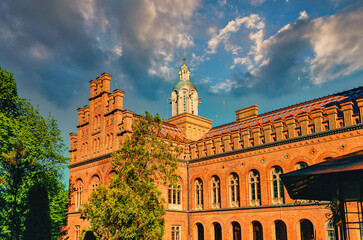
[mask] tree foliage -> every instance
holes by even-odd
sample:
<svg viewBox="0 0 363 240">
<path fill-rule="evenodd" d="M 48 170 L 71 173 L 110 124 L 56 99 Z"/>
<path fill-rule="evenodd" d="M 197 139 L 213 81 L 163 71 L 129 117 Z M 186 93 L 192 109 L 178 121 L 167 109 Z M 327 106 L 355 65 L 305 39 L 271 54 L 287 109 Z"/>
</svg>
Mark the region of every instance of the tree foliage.
<svg viewBox="0 0 363 240">
<path fill-rule="evenodd" d="M 113 240 L 120 239 L 131 240 L 142 239 L 149 240 L 162 239 L 164 232 L 164 220 L 165 210 L 164 205 L 165 201 L 161 195 L 161 191 L 157 189 L 158 184 L 176 183 L 178 177 L 175 172 L 177 168 L 177 159 L 181 150 L 169 142 L 165 141 L 158 136 L 162 128 L 160 115 L 153 116 L 147 112 L 141 117 L 134 120 L 133 127 L 133 131 L 131 135 L 126 137 L 119 151 L 113 154 L 111 163 L 116 172 L 115 176 L 111 178 L 109 186 L 101 184 L 91 195 L 87 203 L 83 205 L 82 213 L 91 221 L 91 229 L 99 239 L 108 239 Z"/>
<path fill-rule="evenodd" d="M 18 97 L 16 89 L 16 82 L 12 74 L 0 68 L 0 174 L 1 178 L 0 187 L 0 233 L 0 239 L 22 239 L 23 237 L 25 216 L 28 211 L 27 197 L 30 189 L 41 175 L 49 194 L 50 206 L 51 217 L 52 221 L 52 229 L 54 239 L 57 239 L 57 234 L 55 229 L 59 229 L 64 223 L 66 216 L 68 198 L 64 197 L 65 187 L 60 181 L 60 170 L 64 169 L 67 159 L 63 155 L 65 148 L 56 121 L 50 114 L 46 119 L 42 116 L 37 108 L 34 108 L 28 100 Z M 60 216 L 60 208 L 62 212 Z M 61 222 L 59 218 L 63 219 Z"/>
<path fill-rule="evenodd" d="M 49 206 L 49 202 L 47 188 L 41 183 L 37 183 L 30 188 L 28 195 L 28 202 L 27 200 L 29 210 L 26 216 L 25 224 L 25 229 L 23 239 L 51 240 L 51 223 Z"/>
</svg>

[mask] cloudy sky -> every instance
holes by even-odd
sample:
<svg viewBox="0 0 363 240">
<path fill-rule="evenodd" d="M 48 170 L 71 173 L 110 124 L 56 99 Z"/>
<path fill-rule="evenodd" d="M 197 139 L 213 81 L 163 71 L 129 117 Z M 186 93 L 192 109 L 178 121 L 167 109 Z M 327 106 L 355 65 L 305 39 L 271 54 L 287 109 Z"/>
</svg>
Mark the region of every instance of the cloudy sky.
<svg viewBox="0 0 363 240">
<path fill-rule="evenodd" d="M 30 99 L 46 115 L 49 111 L 57 118 L 68 146 L 68 133 L 76 131 L 77 117 L 76 109 L 88 104 L 89 90 L 88 82 L 105 72 L 112 75 L 111 90 L 118 88 L 126 92 L 124 107 L 140 114 L 147 110 L 153 113 L 159 112 L 164 118 L 171 117 L 171 107 L 167 100 L 174 84 L 179 80 L 178 71 L 184 56 L 191 71 L 191 80 L 197 87 L 202 103 L 199 107 L 199 115 L 213 120 L 213 126 L 235 121 L 235 110 L 255 104 L 260 106 L 259 113 L 265 112 L 363 85 L 363 1 L 325 0 L 221 0 L 217 1 L 199 0 L 112 0 L 108 1 L 94 0 L 1 0 L 0 5 L 0 66 L 12 72 L 17 80 L 19 95 Z"/>
</svg>

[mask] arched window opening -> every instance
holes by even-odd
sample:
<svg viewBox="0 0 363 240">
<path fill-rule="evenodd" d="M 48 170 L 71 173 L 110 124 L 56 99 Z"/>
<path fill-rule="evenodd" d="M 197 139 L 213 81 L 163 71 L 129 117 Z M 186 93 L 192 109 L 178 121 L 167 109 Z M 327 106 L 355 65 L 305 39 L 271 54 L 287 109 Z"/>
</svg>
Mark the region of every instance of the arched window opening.
<svg viewBox="0 0 363 240">
<path fill-rule="evenodd" d="M 222 240 L 222 229 L 220 224 L 216 222 L 217 223 L 212 224 L 214 225 L 214 240 Z"/>
<path fill-rule="evenodd" d="M 328 225 L 327 226 L 327 230 L 328 240 L 333 240 L 337 239 L 335 237 L 335 231 L 333 221 L 329 221 Z"/>
<path fill-rule="evenodd" d="M 171 229 L 171 239 L 174 240 L 181 240 L 181 226 L 179 225 L 173 225 Z"/>
<path fill-rule="evenodd" d="M 218 176 L 213 176 L 211 181 L 212 201 L 212 208 L 220 208 L 220 180 Z"/>
<path fill-rule="evenodd" d="M 202 180 L 198 178 L 195 182 L 195 209 L 199 210 L 202 209 L 203 209 L 203 184 Z"/>
<path fill-rule="evenodd" d="M 237 222 L 232 222 L 233 234 L 233 240 L 239 240 L 243 239 L 241 237 L 242 234 L 241 233 L 241 227 L 239 223 Z"/>
<path fill-rule="evenodd" d="M 75 188 L 76 186 L 75 190 L 76 194 L 75 195 L 75 211 L 77 211 L 82 207 L 83 189 L 83 181 L 80 179 L 79 179 L 76 181 Z"/>
<path fill-rule="evenodd" d="M 284 202 L 284 187 L 282 182 L 280 178 L 280 175 L 284 173 L 283 172 L 282 169 L 278 166 L 276 166 L 272 168 L 271 173 L 271 179 L 272 197 L 272 203 L 275 204 L 283 204 Z"/>
<path fill-rule="evenodd" d="M 300 220 L 300 226 L 301 240 L 310 240 L 315 239 L 314 227 L 311 221 L 307 219 L 302 219 L 304 220 Z"/>
<path fill-rule="evenodd" d="M 197 223 L 197 235 L 198 233 L 197 239 L 200 240 L 204 240 L 204 228 L 202 224 L 201 223 Z"/>
<path fill-rule="evenodd" d="M 233 174 L 230 174 L 229 182 L 230 196 L 230 206 L 233 207 L 239 207 L 240 198 L 239 185 L 239 178 L 237 174 L 235 173 L 231 173 Z"/>
<path fill-rule="evenodd" d="M 107 134 L 106 137 L 106 149 L 110 148 L 109 147 L 109 134 Z"/>
<path fill-rule="evenodd" d="M 110 137 L 109 148 L 112 149 L 113 143 L 113 135 L 111 132 Z"/>
<path fill-rule="evenodd" d="M 94 175 L 91 179 L 91 191 L 97 190 L 96 189 L 99 184 L 100 180 L 98 176 L 99 175 Z"/>
<path fill-rule="evenodd" d="M 182 209 L 182 207 L 181 202 L 182 204 L 181 197 L 181 181 L 179 180 L 178 184 L 175 186 L 171 184 L 169 184 L 168 191 L 168 197 L 169 209 Z"/>
<path fill-rule="evenodd" d="M 250 205 L 253 206 L 258 206 L 261 204 L 261 200 L 260 183 L 260 176 L 258 171 L 256 170 L 252 170 L 249 174 L 249 181 L 250 199 Z"/>
<path fill-rule="evenodd" d="M 287 233 L 286 224 L 284 222 L 280 220 L 276 220 L 275 223 L 275 228 L 276 240 L 287 240 Z"/>
<path fill-rule="evenodd" d="M 253 224 L 253 240 L 263 240 L 263 229 L 261 223 L 257 221 L 254 221 Z"/>
<path fill-rule="evenodd" d="M 298 162 L 295 166 L 294 170 L 295 168 L 295 170 L 299 170 L 307 167 L 309 165 L 307 163 L 303 162 Z"/>
</svg>

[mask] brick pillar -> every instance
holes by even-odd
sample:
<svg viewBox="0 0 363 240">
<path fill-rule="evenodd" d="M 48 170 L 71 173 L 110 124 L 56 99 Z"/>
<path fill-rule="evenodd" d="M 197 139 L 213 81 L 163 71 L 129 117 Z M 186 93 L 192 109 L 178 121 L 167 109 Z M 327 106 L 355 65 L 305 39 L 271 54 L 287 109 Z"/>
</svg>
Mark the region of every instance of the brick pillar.
<svg viewBox="0 0 363 240">
<path fill-rule="evenodd" d="M 240 138 L 240 133 L 238 132 L 234 132 L 232 133 L 233 149 L 236 150 L 241 149 Z"/>
<path fill-rule="evenodd" d="M 197 144 L 192 144 L 191 146 L 190 144 L 191 158 L 192 159 L 196 159 L 197 158 L 196 145 Z"/>
<path fill-rule="evenodd" d="M 84 112 L 85 122 L 89 122 L 89 119 L 90 107 L 86 105 L 83 109 L 84 109 Z"/>
<path fill-rule="evenodd" d="M 126 110 L 123 115 L 124 130 L 126 131 L 130 131 L 130 132 L 132 131 L 133 113 L 130 111 Z"/>
<path fill-rule="evenodd" d="M 309 120 L 310 119 L 308 114 L 305 112 L 298 114 L 298 120 L 300 123 L 301 131 L 301 135 L 303 136 L 308 134 L 308 130 Z"/>
<path fill-rule="evenodd" d="M 207 156 L 206 155 L 204 149 L 204 142 L 199 142 L 198 144 L 198 148 L 199 158 Z"/>
<path fill-rule="evenodd" d="M 230 142 L 231 144 L 231 139 L 230 135 L 225 135 L 221 138 L 223 138 L 224 147 L 224 151 L 226 152 L 231 151 Z"/>
<path fill-rule="evenodd" d="M 359 98 L 361 99 L 357 99 L 356 101 L 359 108 L 359 111 L 360 123 L 363 123 L 363 98 Z"/>
<path fill-rule="evenodd" d="M 214 137 L 214 141 L 215 153 L 218 154 L 222 152 L 221 149 L 221 139 L 220 137 L 216 137 L 215 139 Z"/>
<path fill-rule="evenodd" d="M 340 104 L 341 106 L 341 110 L 343 111 L 344 121 L 344 126 L 349 126 L 353 124 L 352 118 L 353 112 L 353 102 L 349 101 L 350 102 L 345 102 Z"/>
<path fill-rule="evenodd" d="M 90 82 L 89 80 L 90 90 L 90 96 L 91 98 L 95 96 L 96 94 L 96 81 L 92 80 Z"/>
<path fill-rule="evenodd" d="M 244 129 L 243 128 L 242 132 L 243 148 L 246 148 L 251 146 L 250 143 L 250 129 L 248 128 Z"/>
<path fill-rule="evenodd" d="M 328 117 L 329 126 L 329 130 L 334 129 L 338 128 L 337 127 L 337 117 L 338 107 L 335 105 L 333 105 L 326 108 L 326 109 Z"/>
<path fill-rule="evenodd" d="M 78 125 L 80 125 L 84 123 L 84 109 L 80 108 L 77 109 L 78 115 Z"/>
<path fill-rule="evenodd" d="M 292 138 L 296 137 L 296 130 L 295 132 L 296 126 L 296 119 L 295 117 L 291 115 L 292 116 L 287 117 L 285 120 L 287 126 L 288 134 L 288 138 Z"/>
<path fill-rule="evenodd" d="M 210 140 L 205 141 L 205 145 L 207 150 L 207 156 L 213 155 L 212 148 L 212 140 L 208 139 Z"/>
<path fill-rule="evenodd" d="M 276 141 L 279 141 L 283 139 L 283 121 L 282 119 L 278 119 L 273 122 L 276 134 Z"/>
<path fill-rule="evenodd" d="M 271 137 L 272 131 L 272 126 L 271 122 L 267 122 L 262 125 L 263 127 L 264 133 L 265 143 L 269 143 L 272 142 L 272 135 Z"/>
<path fill-rule="evenodd" d="M 322 127 L 323 115 L 323 111 L 320 109 L 316 109 L 312 111 L 311 114 L 314 124 L 314 132 L 317 133 L 322 131 L 323 130 Z"/>
<path fill-rule="evenodd" d="M 113 91 L 114 99 L 115 97 L 114 103 L 114 107 L 117 109 L 123 109 L 123 102 L 124 92 L 120 90 L 117 90 L 117 89 Z"/>
<path fill-rule="evenodd" d="M 108 92 L 110 91 L 110 83 L 112 75 L 106 73 L 102 73 L 101 76 L 102 86 L 102 90 Z"/>
<path fill-rule="evenodd" d="M 260 140 L 261 132 L 261 127 L 258 125 L 254 126 L 252 128 L 253 143 L 253 146 L 256 146 L 261 144 Z"/>
</svg>

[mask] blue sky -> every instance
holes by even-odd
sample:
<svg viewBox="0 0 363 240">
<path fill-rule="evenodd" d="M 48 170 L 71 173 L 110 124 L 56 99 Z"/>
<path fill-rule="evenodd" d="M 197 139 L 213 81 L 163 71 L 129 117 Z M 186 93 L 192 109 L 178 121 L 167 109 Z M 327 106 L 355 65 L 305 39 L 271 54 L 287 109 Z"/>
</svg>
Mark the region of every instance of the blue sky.
<svg viewBox="0 0 363 240">
<path fill-rule="evenodd" d="M 18 92 L 23 97 L 29 98 L 46 115 L 49 111 L 57 118 L 67 145 L 69 141 L 68 134 L 76 131 L 77 117 L 76 109 L 88 104 L 89 90 L 88 82 L 104 72 L 112 75 L 111 90 L 118 88 L 126 92 L 124 107 L 140 114 L 147 110 L 153 113 L 159 112 L 164 118 L 171 117 L 171 108 L 167 101 L 173 86 L 179 80 L 178 71 L 184 56 L 191 71 L 191 80 L 197 87 L 202 103 L 199 107 L 199 115 L 213 120 L 213 127 L 236 120 L 234 111 L 257 103 L 262 113 L 363 85 L 363 5 L 361 1 L 329 0 L 325 1 L 311 0 L 221 0 L 217 1 L 189 0 L 125 0 L 121 1 L 73 0 L 44 0 L 22 1 L 6 0 L 0 2 L 0 66 L 14 73 L 18 83 Z"/>
</svg>

